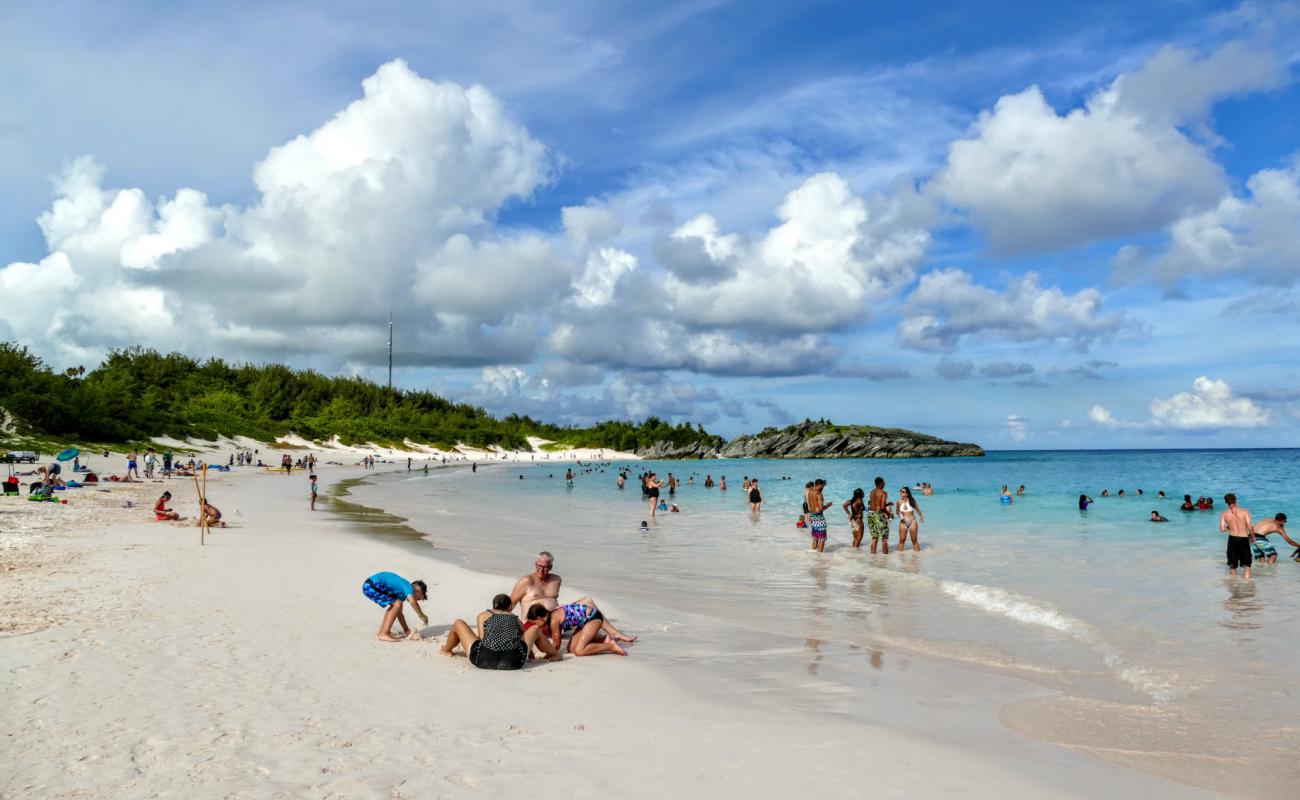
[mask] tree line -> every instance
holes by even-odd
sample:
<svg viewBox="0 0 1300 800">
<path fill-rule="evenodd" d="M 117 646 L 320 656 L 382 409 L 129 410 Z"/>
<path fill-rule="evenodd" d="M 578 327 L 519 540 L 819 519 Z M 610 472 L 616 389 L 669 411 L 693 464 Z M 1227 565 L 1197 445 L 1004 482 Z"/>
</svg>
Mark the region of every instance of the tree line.
<svg viewBox="0 0 1300 800">
<path fill-rule="evenodd" d="M 57 373 L 20 343 L 0 343 L 0 407 L 14 417 L 21 434 L 104 444 L 146 441 L 161 435 L 209 440 L 238 434 L 267 442 L 291 432 L 308 439 L 327 441 L 337 436 L 342 443 L 400 445 L 405 439 L 446 449 L 460 443 L 476 447 L 526 448 L 528 435 L 549 439 L 565 445 L 635 451 L 666 440 L 680 446 L 701 442 L 719 445 L 723 439 L 688 423 L 673 424 L 652 416 L 641 422 L 605 421 L 588 428 L 558 426 L 515 414 L 498 420 L 479 407 L 450 401 L 431 392 L 391 389 L 360 378 L 329 376 L 310 370 L 295 370 L 280 364 L 234 364 L 215 358 L 201 362 L 179 353 L 164 354 L 140 347 L 113 351 L 99 366 L 89 371 L 79 367 Z"/>
</svg>

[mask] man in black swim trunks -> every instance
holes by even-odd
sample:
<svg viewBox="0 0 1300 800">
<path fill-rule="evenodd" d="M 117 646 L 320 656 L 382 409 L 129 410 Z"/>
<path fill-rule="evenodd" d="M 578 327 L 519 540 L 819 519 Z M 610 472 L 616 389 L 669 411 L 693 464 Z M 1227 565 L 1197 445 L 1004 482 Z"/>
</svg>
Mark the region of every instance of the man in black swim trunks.
<svg viewBox="0 0 1300 800">
<path fill-rule="evenodd" d="M 1248 510 L 1238 506 L 1235 494 L 1229 493 L 1223 497 L 1228 508 L 1221 513 L 1219 531 L 1228 534 L 1226 557 L 1231 576 L 1236 576 L 1239 567 L 1244 569 L 1244 579 L 1252 580 L 1251 567 L 1253 559 L 1250 541 L 1253 530 L 1253 525 Z"/>
</svg>

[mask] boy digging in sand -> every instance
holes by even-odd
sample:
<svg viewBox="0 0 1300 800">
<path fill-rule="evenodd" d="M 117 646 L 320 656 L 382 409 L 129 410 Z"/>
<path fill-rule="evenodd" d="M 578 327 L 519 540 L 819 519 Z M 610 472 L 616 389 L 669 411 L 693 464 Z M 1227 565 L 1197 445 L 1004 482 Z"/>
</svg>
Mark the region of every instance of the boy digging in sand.
<svg viewBox="0 0 1300 800">
<path fill-rule="evenodd" d="M 386 610 L 378 632 L 377 637 L 380 641 L 391 642 L 400 641 L 391 633 L 394 622 L 399 623 L 405 638 L 418 638 L 418 632 L 412 632 L 407 623 L 404 612 L 404 604 L 409 601 L 424 625 L 428 625 L 428 618 L 418 604 L 427 597 L 427 586 L 423 580 L 408 581 L 392 572 L 381 572 L 368 577 L 363 584 L 363 594 Z"/>
</svg>

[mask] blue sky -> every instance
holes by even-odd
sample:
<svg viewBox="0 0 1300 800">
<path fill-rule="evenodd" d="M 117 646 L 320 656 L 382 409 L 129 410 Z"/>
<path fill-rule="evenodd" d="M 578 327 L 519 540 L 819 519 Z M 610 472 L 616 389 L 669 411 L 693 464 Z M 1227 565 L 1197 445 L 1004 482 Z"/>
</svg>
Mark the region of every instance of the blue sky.
<svg viewBox="0 0 1300 800">
<path fill-rule="evenodd" d="M 731 434 L 808 417 L 915 428 L 996 447 L 1295 446 L 1300 440 L 1299 294 L 1300 260 L 1300 4 L 1082 3 L 1043 9 L 1018 3 L 503 3 L 484 8 L 429 2 L 268 4 L 49 3 L 8 8 L 0 34 L 0 168 L 0 338 L 23 341 L 56 366 L 95 363 L 108 348 L 133 344 L 382 377 L 385 312 L 397 318 L 400 384 L 560 422 L 658 414 Z"/>
</svg>

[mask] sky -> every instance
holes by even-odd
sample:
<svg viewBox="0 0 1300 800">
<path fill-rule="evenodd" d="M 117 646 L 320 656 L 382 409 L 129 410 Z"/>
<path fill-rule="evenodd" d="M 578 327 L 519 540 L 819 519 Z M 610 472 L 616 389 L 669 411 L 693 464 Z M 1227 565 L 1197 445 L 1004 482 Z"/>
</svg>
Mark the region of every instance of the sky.
<svg viewBox="0 0 1300 800">
<path fill-rule="evenodd" d="M 134 346 L 387 380 L 387 316 L 394 318 L 395 385 L 567 425 L 650 416 L 696 422 L 727 436 L 809 418 L 915 429 L 992 448 L 1300 446 L 1300 2 L 1011 3 L 863 2 L 458 3 L 405 0 L 294 3 L 62 2 L 0 4 L 0 338 L 24 344 L 55 368 L 96 365 L 111 349 Z"/>
</svg>

